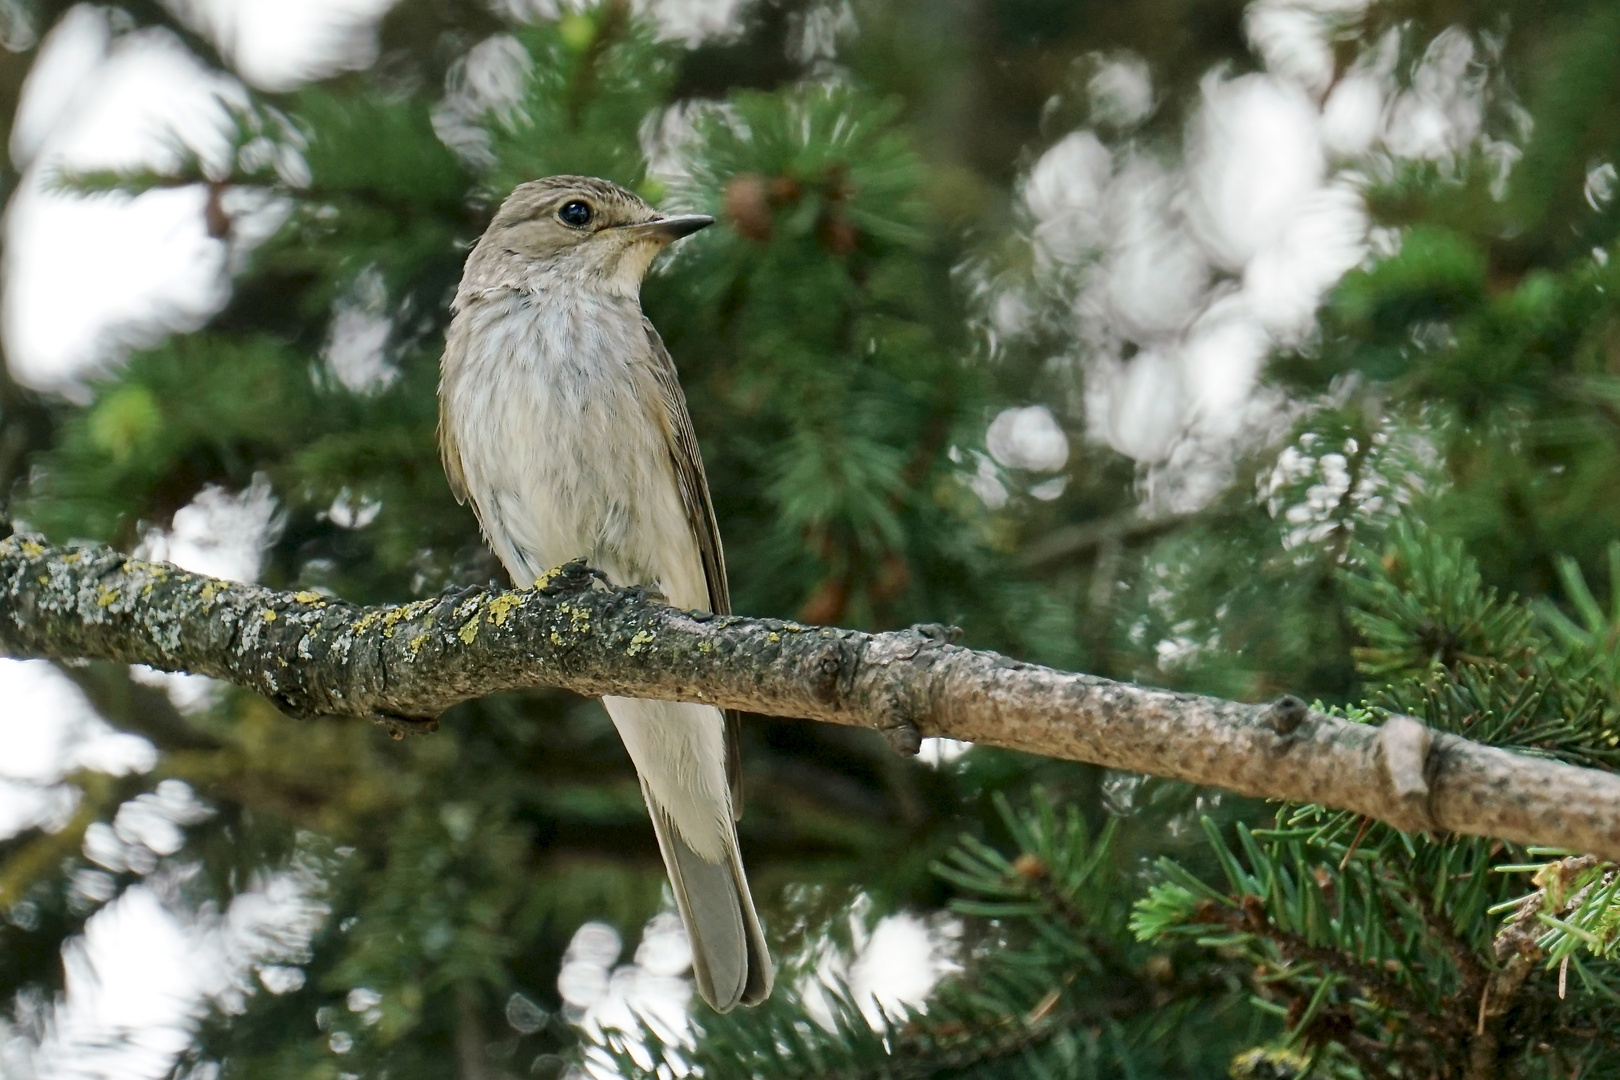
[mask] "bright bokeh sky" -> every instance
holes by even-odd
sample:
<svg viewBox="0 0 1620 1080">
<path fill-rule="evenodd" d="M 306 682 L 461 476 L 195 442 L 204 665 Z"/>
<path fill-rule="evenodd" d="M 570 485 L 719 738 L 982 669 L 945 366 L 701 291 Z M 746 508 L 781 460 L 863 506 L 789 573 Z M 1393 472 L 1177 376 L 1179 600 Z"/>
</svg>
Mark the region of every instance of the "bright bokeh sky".
<svg viewBox="0 0 1620 1080">
<path fill-rule="evenodd" d="M 231 250 L 205 233 L 201 190 L 161 191 L 138 198 L 78 198 L 52 190 L 52 173 L 67 169 L 171 165 L 177 138 L 207 163 L 224 161 L 226 104 L 246 99 L 239 81 L 207 70 L 166 32 L 121 33 L 109 9 L 84 5 L 70 11 L 47 36 L 27 83 L 9 150 L 25 176 L 6 213 L 0 328 L 14 375 L 25 383 L 82 397 L 82 382 L 133 345 L 199 325 L 228 299 Z M 164 1074 L 186 1041 L 189 1022 L 210 1002 L 226 1005 L 253 988 L 254 971 L 296 952 L 322 912 L 310 898 L 313 878 L 295 868 L 259 883 L 224 912 L 190 910 L 180 897 L 174 869 L 161 868 L 96 914 L 66 954 L 67 997 L 40 1032 L 0 1032 L 0 1075 L 10 1080 L 65 1080 L 82 1077 L 132 1078 Z M 63 776 L 83 767 L 115 772 L 151 769 L 156 755 L 144 740 L 111 732 L 73 685 L 47 664 L 0 659 L 0 836 L 39 823 L 64 825 L 78 802 Z M 376 51 L 371 25 L 388 0 L 208 0 L 183 7 L 194 25 L 217 43 L 246 81 L 269 90 L 370 61 Z M 148 539 L 152 554 L 203 572 L 250 580 L 258 573 L 258 546 L 275 508 L 268 489 L 237 493 L 207 492 L 177 517 L 169 534 Z M 171 781 L 120 809 L 112 823 L 87 833 L 86 854 L 103 867 L 146 869 L 179 847 L 179 828 L 202 809 L 184 785 Z M 196 705 L 207 699 L 203 681 L 169 677 L 178 703 Z M 106 898 L 98 872 L 74 883 L 88 902 Z"/>
<path fill-rule="evenodd" d="M 1482 94 L 1467 37 L 1445 34 L 1430 47 L 1407 91 L 1390 91 L 1397 41 L 1389 39 L 1334 82 L 1332 36 L 1361 0 L 1255 0 L 1246 27 L 1263 70 L 1237 78 L 1209 74 L 1180 159 L 1170 161 L 1116 137 L 1144 121 L 1160 102 L 1149 69 L 1128 55 L 1099 62 L 1091 84 L 1095 124 L 1059 139 L 1032 165 L 1021 186 L 1038 286 L 1062 290 L 1072 313 L 1073 363 L 1086 374 L 1084 402 L 1009 408 L 988 427 L 984 452 L 963 459 L 975 492 L 995 507 L 1016 487 L 1046 499 L 1061 493 L 1071 431 L 1105 443 L 1142 464 L 1148 500 L 1164 510 L 1195 507 L 1219 489 L 1232 453 L 1287 421 L 1292 405 L 1258 386 L 1268 350 L 1305 339 L 1322 296 L 1373 244 L 1359 190 L 1369 169 L 1397 157 L 1447 161 L 1480 138 Z M 17 379 L 82 399 L 85 381 L 136 344 L 200 325 L 228 299 L 233 250 L 205 232 L 201 189 L 85 199 L 51 190 L 60 169 L 174 164 L 177 140 L 210 165 L 224 161 L 226 108 L 245 99 L 244 83 L 271 90 L 370 62 L 376 49 L 372 25 L 389 0 L 175 0 L 174 5 L 231 60 L 241 80 L 209 71 L 164 32 L 124 33 L 106 7 L 77 7 L 50 32 L 27 84 L 9 152 L 25 173 L 6 214 L 0 334 Z M 159 857 L 179 848 L 179 828 L 207 809 L 172 781 L 86 836 L 87 854 L 105 866 L 160 866 L 156 873 L 95 916 L 67 957 L 68 993 L 41 1045 L 0 1029 L 0 1073 L 9 1079 L 157 1075 L 185 1040 L 185 1025 L 204 1005 L 277 983 L 321 914 L 311 871 L 290 868 L 222 912 L 188 911 Z M 77 768 L 144 772 L 155 761 L 150 745 L 101 724 L 76 688 L 47 664 L 0 660 L 0 835 L 69 819 L 77 803 L 63 777 Z M 559 986 L 588 1024 L 613 1023 L 633 1007 L 680 1031 L 689 990 L 677 922 L 651 924 L 635 957 L 625 960 L 616 932 L 597 923 L 582 927 Z M 951 964 L 952 929 L 901 915 L 858 930 L 856 956 L 826 955 L 821 968 L 849 980 L 867 1009 L 921 1000 Z M 165 534 L 149 538 L 149 553 L 206 572 L 252 580 L 264 531 L 275 527 L 274 493 L 258 486 L 245 492 L 204 491 Z M 741 0 L 687 0 L 653 6 L 670 36 L 694 41 L 731 25 Z M 1034 303 L 1017 283 L 989 286 L 990 331 L 1005 339 L 1026 328 Z M 163 684 L 188 708 L 207 700 L 207 684 L 177 677 Z M 929 759 L 943 765 L 963 751 L 960 745 L 930 744 Z M 337 318 L 329 361 L 341 368 L 346 344 Z M 115 1051 L 87 1048 L 119 1033 L 136 1037 Z M 89 901 L 101 885 L 93 873 L 78 884 Z"/>
</svg>

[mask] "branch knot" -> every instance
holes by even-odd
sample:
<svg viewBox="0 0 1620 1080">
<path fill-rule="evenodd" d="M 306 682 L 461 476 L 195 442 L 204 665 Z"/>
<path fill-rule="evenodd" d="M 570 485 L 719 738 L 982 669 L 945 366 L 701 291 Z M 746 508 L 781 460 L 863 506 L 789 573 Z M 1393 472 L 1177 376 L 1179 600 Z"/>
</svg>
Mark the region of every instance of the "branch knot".
<svg viewBox="0 0 1620 1080">
<path fill-rule="evenodd" d="M 1430 806 L 1432 791 L 1429 781 L 1434 731 L 1411 716 L 1396 715 L 1390 717 L 1380 728 L 1375 744 L 1380 776 L 1392 803 L 1385 818 L 1405 832 L 1436 832 L 1440 829 Z"/>
<path fill-rule="evenodd" d="M 1288 736 L 1293 734 L 1309 716 L 1309 708 L 1303 700 L 1293 695 L 1283 695 L 1274 702 L 1266 712 L 1266 721 L 1278 735 Z"/>
</svg>

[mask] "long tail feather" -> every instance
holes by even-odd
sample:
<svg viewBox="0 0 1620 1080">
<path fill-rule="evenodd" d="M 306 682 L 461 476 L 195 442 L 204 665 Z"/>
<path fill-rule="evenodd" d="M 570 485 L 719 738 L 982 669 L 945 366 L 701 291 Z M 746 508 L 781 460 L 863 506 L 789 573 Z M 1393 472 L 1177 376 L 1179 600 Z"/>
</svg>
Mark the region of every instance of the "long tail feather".
<svg viewBox="0 0 1620 1080">
<path fill-rule="evenodd" d="M 754 1005 L 770 995 L 774 972 L 740 861 L 734 831 L 727 844 L 726 859 L 716 864 L 703 859 L 686 844 L 676 827 L 643 783 L 643 790 L 679 910 L 692 944 L 694 979 L 701 997 L 720 1013 L 739 1005 Z"/>
</svg>

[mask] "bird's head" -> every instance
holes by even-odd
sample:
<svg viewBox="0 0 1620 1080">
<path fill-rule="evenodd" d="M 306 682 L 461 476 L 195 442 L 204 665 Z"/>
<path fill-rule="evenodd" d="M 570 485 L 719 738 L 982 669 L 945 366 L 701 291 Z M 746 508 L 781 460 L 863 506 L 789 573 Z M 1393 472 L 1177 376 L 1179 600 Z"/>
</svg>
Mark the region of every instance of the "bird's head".
<svg viewBox="0 0 1620 1080">
<path fill-rule="evenodd" d="M 585 285 L 634 297 L 653 259 L 668 243 L 712 224 L 714 219 L 704 215 L 662 215 L 631 192 L 602 179 L 563 175 L 523 183 L 514 190 L 497 211 L 480 245 L 536 269 Z"/>
</svg>

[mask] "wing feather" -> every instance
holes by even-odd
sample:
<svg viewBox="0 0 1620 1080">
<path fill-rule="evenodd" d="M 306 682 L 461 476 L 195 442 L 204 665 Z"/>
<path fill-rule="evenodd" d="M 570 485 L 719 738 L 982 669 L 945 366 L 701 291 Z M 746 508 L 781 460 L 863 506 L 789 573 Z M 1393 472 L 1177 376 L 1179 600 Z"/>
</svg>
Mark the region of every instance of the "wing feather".
<svg viewBox="0 0 1620 1080">
<path fill-rule="evenodd" d="M 458 504 L 466 505 L 469 495 L 461 454 L 448 421 L 449 380 L 460 370 L 461 353 L 464 348 L 464 336 L 453 323 L 446 341 L 445 355 L 441 362 L 441 379 L 439 389 L 439 415 L 437 427 L 437 439 L 444 471 L 451 490 Z"/>
<path fill-rule="evenodd" d="M 708 590 L 711 610 L 719 616 L 732 613 L 722 545 L 700 451 L 674 361 L 651 322 L 643 320 L 651 348 L 652 366 L 660 394 L 666 439 L 688 521 L 697 542 Z M 742 806 L 738 715 L 732 710 L 725 711 L 727 752 L 726 772 L 731 791 L 734 816 L 740 818 Z"/>
</svg>

